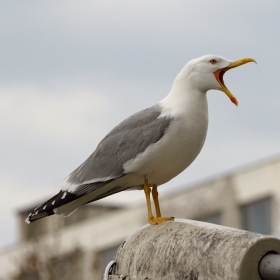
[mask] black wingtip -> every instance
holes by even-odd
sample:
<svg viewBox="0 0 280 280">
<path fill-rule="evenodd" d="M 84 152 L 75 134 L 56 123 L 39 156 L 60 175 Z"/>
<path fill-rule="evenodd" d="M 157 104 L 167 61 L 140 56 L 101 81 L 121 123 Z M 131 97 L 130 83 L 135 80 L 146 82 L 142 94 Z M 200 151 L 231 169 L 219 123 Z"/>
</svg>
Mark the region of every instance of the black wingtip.
<svg viewBox="0 0 280 280">
<path fill-rule="evenodd" d="M 33 210 L 28 216 L 25 221 L 28 224 L 39 219 L 46 217 L 54 214 L 53 209 L 57 207 L 57 205 L 54 205 L 53 200 L 54 202 L 57 198 L 57 197 L 61 196 L 62 192 L 61 190 L 58 194 L 51 198 L 47 201 Z"/>
<path fill-rule="evenodd" d="M 80 197 L 79 196 L 75 194 L 71 193 L 67 191 L 60 191 L 60 192 L 38 207 L 36 208 L 30 213 L 25 221 L 28 224 L 39 219 L 43 218 L 47 216 L 50 216 L 54 214 L 54 209 L 55 209 L 76 199 Z"/>
<path fill-rule="evenodd" d="M 31 224 L 30 223 L 45 217 L 48 216 L 50 216 L 54 214 L 54 212 L 52 210 L 48 212 L 40 212 L 39 214 L 39 212 L 35 210 L 29 214 L 25 221 L 27 224 Z"/>
</svg>

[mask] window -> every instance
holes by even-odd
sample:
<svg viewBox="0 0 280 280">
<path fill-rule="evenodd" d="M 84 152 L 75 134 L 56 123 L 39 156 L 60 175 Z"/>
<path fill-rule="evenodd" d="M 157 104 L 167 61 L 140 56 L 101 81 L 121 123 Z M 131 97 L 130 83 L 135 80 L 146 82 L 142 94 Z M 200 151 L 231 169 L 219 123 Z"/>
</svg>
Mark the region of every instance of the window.
<svg viewBox="0 0 280 280">
<path fill-rule="evenodd" d="M 200 220 L 200 221 L 209 223 L 221 225 L 221 213 L 214 213 L 216 214 L 209 215 L 204 217 L 198 220 Z"/>
<path fill-rule="evenodd" d="M 242 229 L 246 230 L 263 234 L 271 234 L 272 231 L 271 226 L 271 198 L 267 198 L 242 206 L 241 209 L 241 223 Z"/>
</svg>

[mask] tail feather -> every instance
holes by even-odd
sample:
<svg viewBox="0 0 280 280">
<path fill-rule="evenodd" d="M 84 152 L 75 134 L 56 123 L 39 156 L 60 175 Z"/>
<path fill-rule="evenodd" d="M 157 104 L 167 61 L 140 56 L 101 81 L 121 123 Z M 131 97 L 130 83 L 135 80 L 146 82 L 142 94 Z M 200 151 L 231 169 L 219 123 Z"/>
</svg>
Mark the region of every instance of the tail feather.
<svg viewBox="0 0 280 280">
<path fill-rule="evenodd" d="M 81 198 L 79 199 L 78 199 L 69 203 L 63 205 L 59 207 L 54 209 L 54 213 L 58 215 L 62 215 L 63 217 L 67 217 L 71 215 L 73 213 L 78 209 L 78 207 L 82 205 L 83 204 L 79 202 L 83 199 Z"/>
</svg>

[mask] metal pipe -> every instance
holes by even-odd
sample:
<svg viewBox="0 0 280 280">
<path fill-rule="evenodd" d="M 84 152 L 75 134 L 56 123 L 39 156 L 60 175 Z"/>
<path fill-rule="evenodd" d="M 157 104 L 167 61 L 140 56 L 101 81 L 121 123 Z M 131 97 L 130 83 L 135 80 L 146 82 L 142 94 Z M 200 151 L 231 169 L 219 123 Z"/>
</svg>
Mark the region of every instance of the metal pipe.
<svg viewBox="0 0 280 280">
<path fill-rule="evenodd" d="M 280 278 L 280 256 L 279 254 L 275 254 L 272 253 L 265 255 L 261 260 L 259 264 L 259 272 L 261 279 L 266 280 L 279 280 Z"/>
</svg>

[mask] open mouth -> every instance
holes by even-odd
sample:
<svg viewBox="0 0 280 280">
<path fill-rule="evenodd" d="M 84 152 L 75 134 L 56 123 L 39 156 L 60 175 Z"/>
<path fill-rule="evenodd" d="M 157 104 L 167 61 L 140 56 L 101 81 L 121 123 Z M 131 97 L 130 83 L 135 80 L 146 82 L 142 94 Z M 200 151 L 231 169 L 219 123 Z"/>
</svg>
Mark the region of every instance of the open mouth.
<svg viewBox="0 0 280 280">
<path fill-rule="evenodd" d="M 228 68 L 223 68 L 225 69 L 220 69 L 214 72 L 214 74 L 216 78 L 216 79 L 220 85 L 226 88 L 225 84 L 224 83 L 223 77 L 226 71 L 230 69 Z"/>
<path fill-rule="evenodd" d="M 256 62 L 254 59 L 250 58 L 242 58 L 244 59 L 237 60 L 233 62 L 227 67 L 220 69 L 216 70 L 214 73 L 215 77 L 217 81 L 220 85 L 221 86 L 221 90 L 225 93 L 236 106 L 238 106 L 238 102 L 236 98 L 234 96 L 227 88 L 224 82 L 223 77 L 226 71 L 227 71 L 230 69 L 240 66 L 249 62 Z"/>
<path fill-rule="evenodd" d="M 220 85 L 221 86 L 221 90 L 225 93 L 236 106 L 238 106 L 238 102 L 236 98 L 234 96 L 227 88 L 224 82 L 223 77 L 226 71 L 230 69 L 232 67 L 225 67 L 227 68 L 218 69 L 218 70 L 214 72 L 215 77 L 217 81 Z"/>
</svg>

